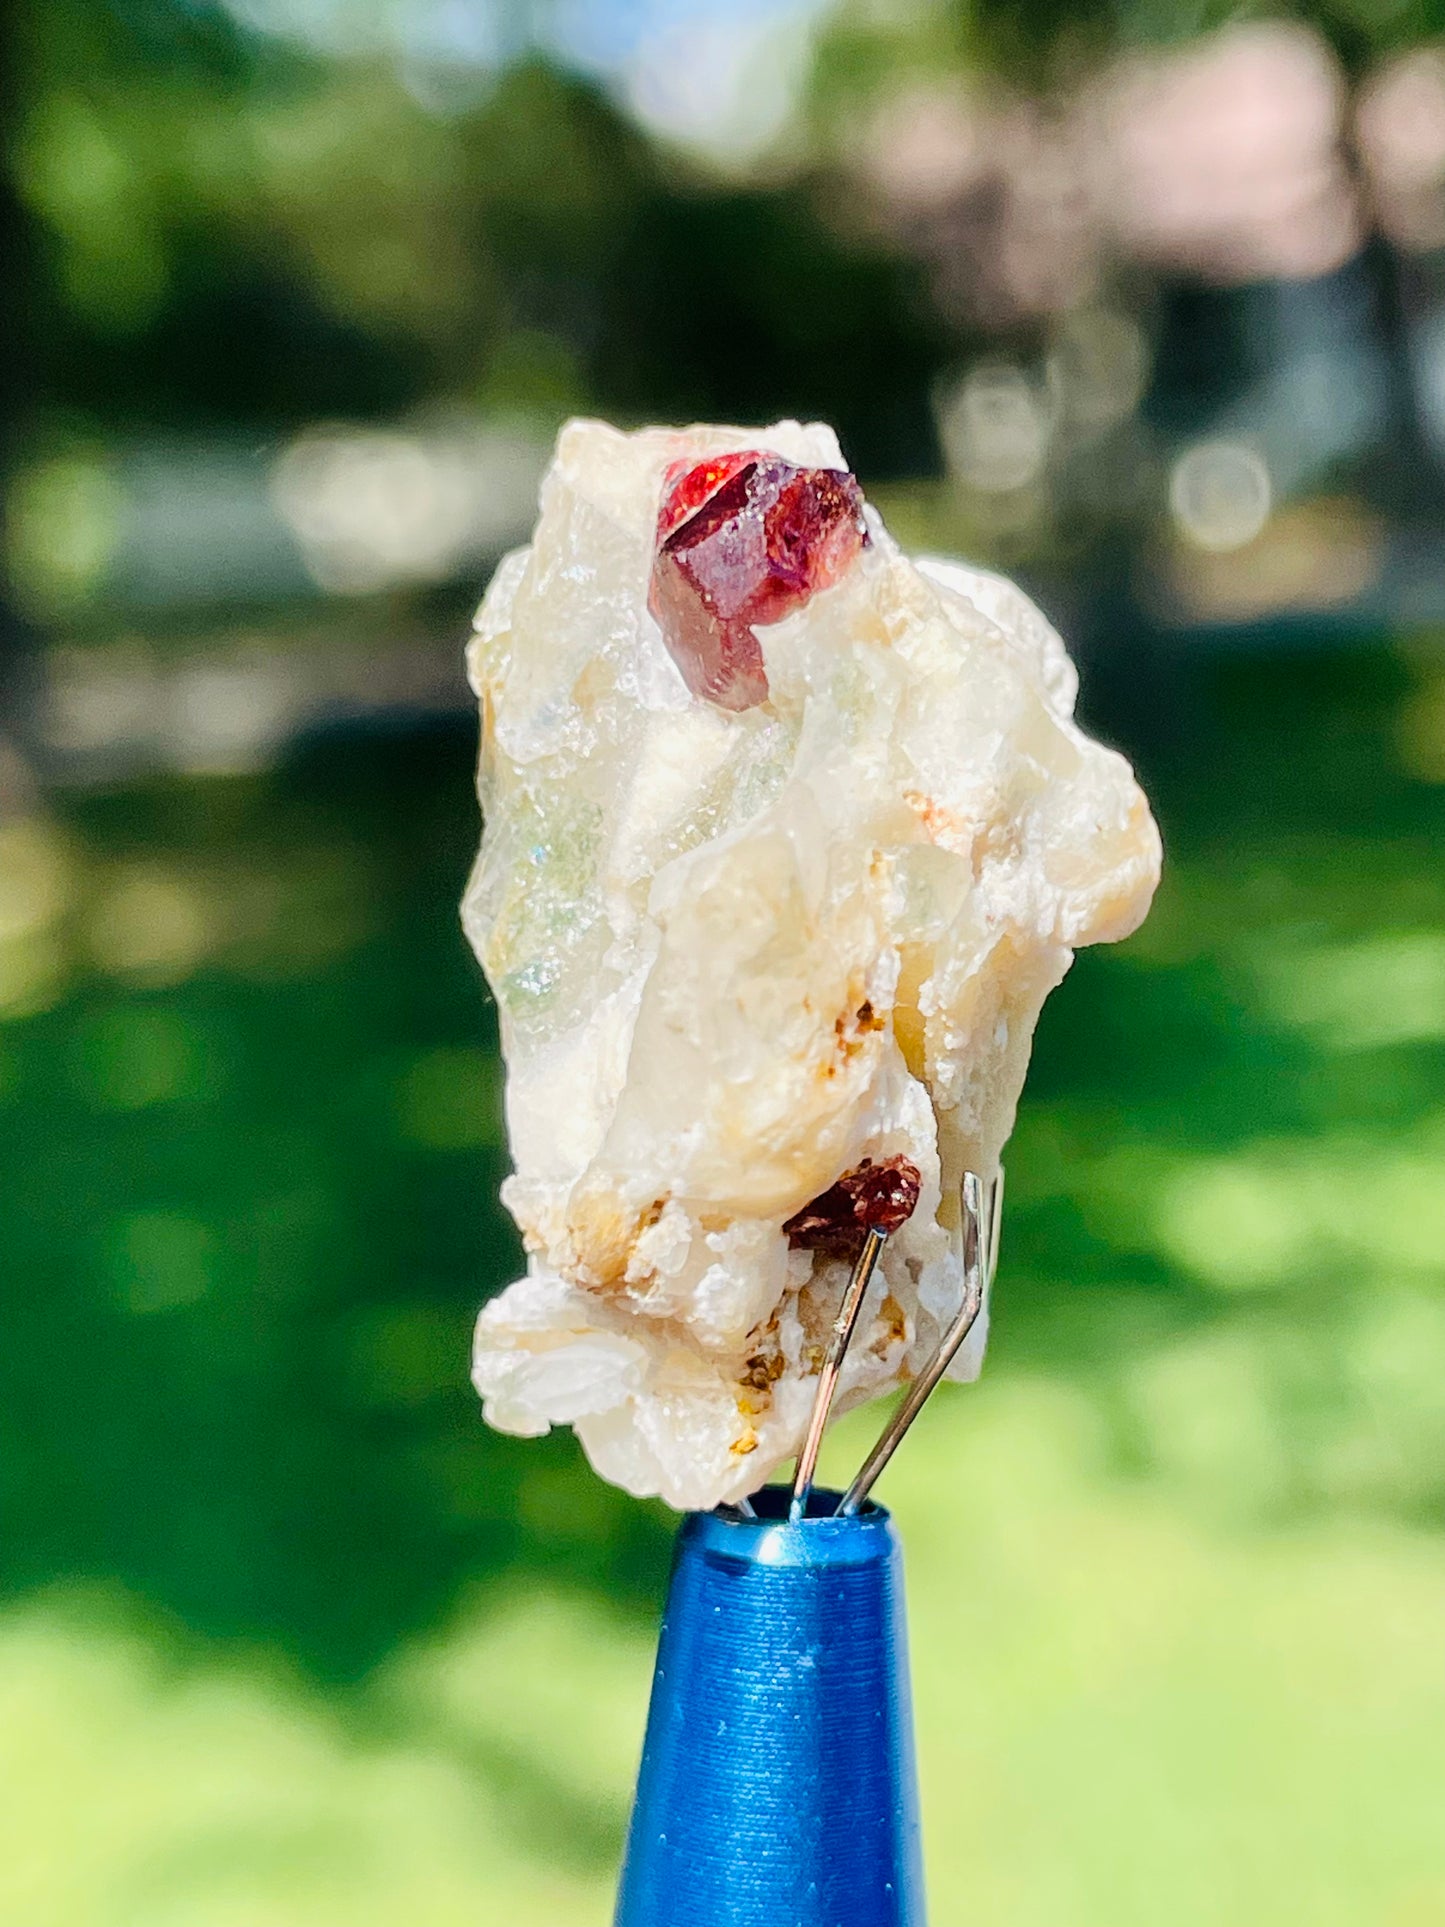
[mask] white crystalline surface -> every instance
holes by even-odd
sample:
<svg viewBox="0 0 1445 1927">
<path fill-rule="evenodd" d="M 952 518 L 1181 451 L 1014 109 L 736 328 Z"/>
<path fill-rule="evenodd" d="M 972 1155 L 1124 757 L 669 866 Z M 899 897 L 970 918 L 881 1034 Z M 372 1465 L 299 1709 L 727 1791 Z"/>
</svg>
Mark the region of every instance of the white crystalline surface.
<svg viewBox="0 0 1445 1927">
<path fill-rule="evenodd" d="M 833 433 L 820 425 L 620 432 L 585 420 L 562 431 L 532 543 L 501 563 L 480 612 L 468 664 L 482 706 L 482 848 L 464 902 L 464 922 L 500 1006 L 514 1170 L 502 1193 L 525 1239 L 528 1272 L 482 1310 L 473 1373 L 491 1424 L 520 1435 L 572 1424 L 598 1473 L 633 1492 L 700 1509 L 749 1493 L 799 1447 L 848 1263 L 788 1246 L 782 1223 L 864 1159 L 904 1154 L 923 1176 L 917 1211 L 888 1242 L 846 1364 L 837 1411 L 888 1390 L 923 1365 L 962 1297 L 958 1199 L 964 1169 L 992 1174 L 1012 1125 L 1038 1013 L 1080 944 L 1123 938 L 1145 915 L 1159 873 L 1160 839 L 1127 763 L 1070 721 L 1076 678 L 1058 636 L 1023 594 L 998 576 L 903 556 L 870 509 L 871 543 L 839 581 L 781 622 L 760 629 L 770 700 L 737 714 L 690 695 L 646 606 L 656 519 L 668 465 L 745 447 L 770 450 L 801 466 L 844 467 Z M 953 1372 L 978 1374 L 987 1318 L 980 1319 Z"/>
</svg>

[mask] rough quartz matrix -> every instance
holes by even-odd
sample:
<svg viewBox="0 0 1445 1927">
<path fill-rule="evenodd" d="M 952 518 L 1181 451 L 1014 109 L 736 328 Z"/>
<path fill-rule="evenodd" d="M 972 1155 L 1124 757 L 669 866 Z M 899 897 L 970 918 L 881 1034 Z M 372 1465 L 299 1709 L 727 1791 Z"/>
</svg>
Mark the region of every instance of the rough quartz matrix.
<svg viewBox="0 0 1445 1927">
<path fill-rule="evenodd" d="M 697 1509 L 748 1494 L 799 1447 L 849 1263 L 847 1238 L 798 1232 L 870 1186 L 864 1163 L 917 1173 L 917 1204 L 889 1239 L 846 1364 L 836 1411 L 886 1391 L 921 1368 L 962 1299 L 958 1197 L 965 1169 L 992 1174 L 1012 1125 L 1040 1008 L 1082 944 L 1123 938 L 1143 919 L 1159 874 L 1159 835 L 1127 763 L 1071 722 L 1076 676 L 1057 634 L 1018 589 L 993 574 L 903 555 L 858 493 L 831 432 L 820 425 L 620 432 L 583 420 L 562 431 L 532 544 L 502 562 L 480 611 L 468 664 L 482 709 L 482 845 L 463 915 L 500 1007 L 514 1171 L 503 1191 L 528 1250 L 528 1273 L 482 1310 L 473 1373 L 491 1424 L 523 1435 L 570 1423 L 599 1473 L 631 1491 Z M 981 1317 L 953 1372 L 976 1377 L 987 1330 Z"/>
</svg>

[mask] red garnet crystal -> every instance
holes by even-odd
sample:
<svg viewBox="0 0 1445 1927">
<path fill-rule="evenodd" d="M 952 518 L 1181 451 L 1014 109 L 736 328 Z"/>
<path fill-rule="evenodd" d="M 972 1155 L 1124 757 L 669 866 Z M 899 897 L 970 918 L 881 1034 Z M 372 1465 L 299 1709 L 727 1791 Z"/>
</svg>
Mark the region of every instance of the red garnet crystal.
<svg viewBox="0 0 1445 1927">
<path fill-rule="evenodd" d="M 648 603 L 690 692 L 736 712 L 766 700 L 768 689 L 763 659 L 752 625 L 776 622 L 837 581 L 868 541 L 860 488 L 848 471 L 797 467 L 768 452 L 741 450 L 688 467 L 676 463 L 665 479 Z"/>
<path fill-rule="evenodd" d="M 782 1225 L 791 1249 L 818 1249 L 829 1255 L 856 1257 L 870 1228 L 891 1234 L 911 1216 L 920 1196 L 921 1180 L 917 1167 L 904 1156 L 896 1155 L 877 1163 L 866 1159 Z"/>
</svg>

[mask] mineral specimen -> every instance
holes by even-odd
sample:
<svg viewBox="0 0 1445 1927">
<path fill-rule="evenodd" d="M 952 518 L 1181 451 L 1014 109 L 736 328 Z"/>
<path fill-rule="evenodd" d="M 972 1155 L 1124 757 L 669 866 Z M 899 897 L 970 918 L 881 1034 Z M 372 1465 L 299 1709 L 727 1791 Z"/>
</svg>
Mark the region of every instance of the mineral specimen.
<svg viewBox="0 0 1445 1927">
<path fill-rule="evenodd" d="M 483 845 L 465 897 L 464 922 L 497 996 L 508 1068 L 507 1112 L 515 1169 L 503 1189 L 528 1251 L 527 1273 L 483 1310 L 473 1373 L 491 1423 L 524 1435 L 571 1423 L 598 1471 L 631 1490 L 695 1508 L 746 1495 L 798 1447 L 851 1260 L 869 1223 L 891 1232 L 844 1369 L 836 1411 L 886 1390 L 920 1370 L 962 1299 L 958 1198 L 963 1171 L 993 1172 L 1011 1127 L 1039 1011 L 1080 944 L 1124 937 L 1146 913 L 1160 865 L 1158 833 L 1126 763 L 1071 722 L 1076 677 L 1056 634 L 1021 593 L 996 575 L 903 555 L 859 493 L 827 428 L 621 432 L 577 421 L 562 431 L 532 544 L 501 563 L 482 608 L 468 662 L 482 708 Z M 977 1375 L 986 1317 L 955 1360 L 954 1376 Z"/>
</svg>

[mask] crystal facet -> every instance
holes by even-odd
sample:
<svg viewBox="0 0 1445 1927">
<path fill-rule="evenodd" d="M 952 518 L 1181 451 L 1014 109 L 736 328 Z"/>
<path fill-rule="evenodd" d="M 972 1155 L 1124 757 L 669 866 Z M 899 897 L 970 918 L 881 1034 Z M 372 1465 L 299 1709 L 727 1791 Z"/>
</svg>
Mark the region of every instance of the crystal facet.
<svg viewBox="0 0 1445 1927">
<path fill-rule="evenodd" d="M 750 450 L 731 453 L 669 473 L 665 483 L 648 604 L 691 693 L 737 712 L 767 700 L 768 684 L 754 625 L 775 623 L 836 582 L 868 540 L 861 491 L 848 471 L 799 467 L 771 454 Z"/>
<path fill-rule="evenodd" d="M 891 1234 L 901 1228 L 916 1208 L 921 1190 L 921 1176 L 916 1166 L 900 1154 L 876 1163 L 868 1157 L 782 1225 L 791 1249 L 815 1250 L 851 1257 L 861 1250 L 868 1229 Z"/>
<path fill-rule="evenodd" d="M 1081 944 L 1124 937 L 1145 914 L 1159 872 L 1159 836 L 1127 764 L 1073 723 L 1074 671 L 1054 630 L 1011 583 L 955 563 L 910 560 L 862 509 L 827 428 L 645 430 L 631 436 L 585 421 L 563 429 L 532 543 L 500 564 L 479 616 L 468 665 L 482 705 L 483 842 L 463 919 L 496 994 L 508 1071 L 507 1118 L 515 1168 L 502 1194 L 523 1234 L 528 1270 L 480 1314 L 472 1372 L 490 1422 L 516 1434 L 572 1424 L 597 1470 L 629 1490 L 700 1510 L 751 1492 L 799 1448 L 861 1231 L 870 1222 L 890 1231 L 842 1369 L 835 1412 L 916 1376 L 959 1311 L 964 1289 L 958 1201 L 964 1171 L 991 1177 L 1012 1124 L 1040 1008 Z M 955 1359 L 953 1376 L 976 1376 L 985 1345 L 986 1311 Z M 668 642 L 647 609 L 680 610 Z"/>
</svg>

